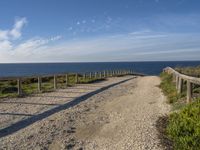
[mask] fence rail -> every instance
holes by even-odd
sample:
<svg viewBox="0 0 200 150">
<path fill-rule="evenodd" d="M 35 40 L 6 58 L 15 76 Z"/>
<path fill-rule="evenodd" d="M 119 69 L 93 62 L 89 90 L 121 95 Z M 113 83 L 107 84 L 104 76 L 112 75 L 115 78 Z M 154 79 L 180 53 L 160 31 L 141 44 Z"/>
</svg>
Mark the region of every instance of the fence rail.
<svg viewBox="0 0 200 150">
<path fill-rule="evenodd" d="M 167 67 L 163 69 L 163 72 L 165 72 L 169 74 L 172 74 L 173 78 L 173 82 L 174 80 L 176 84 L 176 88 L 179 94 L 180 93 L 183 91 L 183 82 L 186 81 L 187 83 L 187 103 L 190 103 L 192 99 L 193 89 L 193 84 L 195 84 L 200 85 L 200 78 L 188 76 L 180 73 L 170 67 Z"/>
<path fill-rule="evenodd" d="M 3 81 L 17 81 L 17 94 L 19 95 L 23 95 L 22 84 L 23 81 L 27 79 L 37 79 L 37 91 L 40 92 L 42 91 L 42 79 L 46 77 L 50 77 L 53 78 L 53 89 L 55 90 L 57 89 L 57 85 L 58 81 L 57 78 L 61 76 L 65 77 L 65 82 L 67 87 L 69 79 L 68 78 L 69 74 L 72 75 L 74 75 L 75 83 L 75 84 L 79 83 L 79 76 L 80 76 L 84 79 L 88 78 L 90 79 L 94 78 L 97 79 L 101 79 L 114 76 L 125 75 L 131 74 L 132 75 L 140 76 L 144 76 L 144 74 L 136 73 L 134 71 L 130 70 L 107 70 L 105 71 L 91 72 L 83 73 L 64 73 L 60 74 L 42 75 L 27 76 L 13 77 L 0 77 L 0 82 Z"/>
</svg>

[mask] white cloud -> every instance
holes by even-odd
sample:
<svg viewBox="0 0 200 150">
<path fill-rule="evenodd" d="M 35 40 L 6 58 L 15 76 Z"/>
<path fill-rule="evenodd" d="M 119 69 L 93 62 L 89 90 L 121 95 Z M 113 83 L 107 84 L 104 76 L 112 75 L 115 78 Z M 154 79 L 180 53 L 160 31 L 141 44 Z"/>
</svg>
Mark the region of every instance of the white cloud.
<svg viewBox="0 0 200 150">
<path fill-rule="evenodd" d="M 27 22 L 26 18 L 19 18 L 21 19 L 16 19 L 15 23 L 12 29 L 8 30 L 1 30 L 0 28 L 0 41 L 5 40 L 15 40 L 21 37 L 22 34 L 21 31 L 23 27 Z"/>
<path fill-rule="evenodd" d="M 192 59 L 194 60 L 200 58 L 200 43 L 198 39 L 200 39 L 200 34 L 179 34 L 157 33 L 150 32 L 146 33 L 141 32 L 141 34 L 137 33 L 138 34 L 122 34 L 118 35 L 106 36 L 95 38 L 81 40 L 69 41 L 65 41 L 64 43 L 51 46 L 48 44 L 52 38 L 46 39 L 32 39 L 25 42 L 21 44 L 14 48 L 12 53 L 6 53 L 10 56 L 10 60 L 7 55 L 7 62 L 47 62 L 80 61 L 132 61 L 155 60 L 179 60 Z M 3 63 L 2 59 L 3 55 L 0 55 L 0 59 Z"/>
<path fill-rule="evenodd" d="M 11 49 L 12 47 L 12 45 L 10 41 L 4 40 L 5 41 L 0 41 L 0 50 L 3 49 L 1 50 L 7 51 Z"/>
<path fill-rule="evenodd" d="M 42 38 L 38 37 L 32 38 L 18 44 L 17 45 L 15 41 L 16 41 L 21 37 L 22 33 L 22 29 L 27 22 L 27 19 L 25 18 L 20 18 L 15 21 L 15 24 L 14 24 L 12 29 L 2 30 L 0 28 L 0 62 L 13 62 L 26 60 L 27 61 L 32 59 L 30 58 L 35 58 L 36 53 L 37 51 L 47 47 L 47 45 L 51 42 L 56 41 L 62 38 L 63 37 L 59 35 L 57 36 L 53 36 L 49 38 Z M 38 54 L 41 53 L 40 51 Z"/>
<path fill-rule="evenodd" d="M 183 34 L 161 33 L 157 33 L 147 29 L 137 31 L 123 34 L 114 34 L 100 37 L 86 38 L 77 40 L 65 41 L 62 43 L 58 43 L 50 44 L 54 41 L 59 40 L 62 38 L 60 35 L 47 38 L 35 37 L 22 42 L 18 44 L 14 44 L 13 40 L 17 40 L 21 35 L 21 31 L 24 25 L 27 21 L 22 19 L 17 21 L 14 26 L 12 30 L 0 30 L 0 62 L 60 62 L 83 61 L 133 61 L 156 60 L 182 60 L 189 59 L 194 60 L 200 58 L 200 34 Z M 11 36 L 10 33 L 14 29 L 18 33 Z"/>
<path fill-rule="evenodd" d="M 10 33 L 6 30 L 0 30 L 0 41 L 3 40 L 7 40 L 8 38 L 8 33 Z"/>
<path fill-rule="evenodd" d="M 63 37 L 59 35 L 57 36 L 52 37 L 48 40 L 53 41 L 59 40 Z"/>
<path fill-rule="evenodd" d="M 17 39 L 21 37 L 21 31 L 23 27 L 27 22 L 26 18 L 19 18 L 21 19 L 16 19 L 13 29 L 10 31 L 9 30 L 9 35 L 15 39 Z"/>
<path fill-rule="evenodd" d="M 14 25 L 12 29 L 8 30 L 1 30 L 0 28 L 0 54 L 3 53 L 7 55 L 9 55 L 10 51 L 11 50 L 13 49 L 13 45 L 12 41 L 15 40 L 16 40 L 21 37 L 21 31 L 23 27 L 27 22 L 26 18 L 20 18 L 16 20 Z"/>
<path fill-rule="evenodd" d="M 79 21 L 75 24 L 80 25 L 80 22 Z"/>
</svg>

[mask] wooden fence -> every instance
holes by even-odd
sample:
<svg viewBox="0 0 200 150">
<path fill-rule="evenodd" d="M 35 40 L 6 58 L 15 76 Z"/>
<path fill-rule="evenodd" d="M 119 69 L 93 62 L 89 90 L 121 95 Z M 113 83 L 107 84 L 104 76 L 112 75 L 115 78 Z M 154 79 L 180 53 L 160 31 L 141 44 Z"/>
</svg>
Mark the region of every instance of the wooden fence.
<svg viewBox="0 0 200 150">
<path fill-rule="evenodd" d="M 176 88 L 179 94 L 180 93 L 183 91 L 183 84 L 185 80 L 187 84 L 186 83 L 187 87 L 187 103 L 190 103 L 192 99 L 193 88 L 193 84 L 195 84 L 200 85 L 200 78 L 193 77 L 182 74 L 176 71 L 170 67 L 165 67 L 167 68 L 163 69 L 163 72 L 165 72 L 169 74 L 172 74 L 173 78 L 173 80 L 176 84 Z"/>
<path fill-rule="evenodd" d="M 53 77 L 53 87 L 55 91 L 57 88 L 57 78 L 60 76 L 65 76 L 65 82 L 67 87 L 68 85 L 68 77 L 69 73 L 62 73 L 62 74 L 44 75 L 33 76 L 15 77 L 2 77 L 1 76 L 0 81 L 10 81 L 8 80 L 14 81 L 12 80 L 17 81 L 17 94 L 19 95 L 23 95 L 22 86 L 22 81 L 24 81 L 26 79 L 30 79 L 34 78 L 36 79 L 37 77 L 37 91 L 40 92 L 42 91 L 42 78 L 49 77 Z M 114 76 L 126 75 L 131 74 L 131 75 L 144 76 L 143 74 L 136 73 L 131 70 L 114 70 L 110 71 L 111 70 L 107 71 L 93 72 L 79 74 L 77 73 L 73 74 L 75 77 L 75 82 L 76 84 L 79 83 L 79 76 L 82 76 L 84 80 L 85 79 L 87 78 L 92 79 L 101 79 Z M 72 75 L 71 73 L 70 75 Z"/>
</svg>

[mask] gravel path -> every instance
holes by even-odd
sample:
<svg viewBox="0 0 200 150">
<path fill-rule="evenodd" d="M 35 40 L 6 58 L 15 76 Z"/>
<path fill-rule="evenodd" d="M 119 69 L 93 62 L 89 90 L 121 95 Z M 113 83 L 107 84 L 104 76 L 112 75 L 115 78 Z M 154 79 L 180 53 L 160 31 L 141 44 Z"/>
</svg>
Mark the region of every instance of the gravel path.
<svg viewBox="0 0 200 150">
<path fill-rule="evenodd" d="M 63 108 L 34 122 L 29 125 L 10 135 L 5 136 L 0 138 L 0 149 L 11 149 L 15 150 L 30 149 L 50 149 L 54 150 L 67 149 L 97 149 L 101 150 L 124 149 L 137 150 L 144 149 L 153 149 L 157 150 L 162 149 L 171 149 L 168 145 L 166 147 L 162 145 L 162 139 L 160 139 L 160 134 L 156 127 L 159 117 L 169 113 L 170 108 L 165 102 L 166 99 L 158 87 L 160 80 L 158 77 L 151 76 L 153 77 L 140 77 L 132 79 L 103 91 L 87 98 L 85 100 L 78 103 L 72 103 L 74 107 Z M 10 110 L 21 111 L 17 114 L 23 114 L 36 115 L 64 104 L 67 102 L 71 102 L 74 98 L 68 98 L 65 96 L 72 97 L 73 87 L 70 92 L 65 91 L 71 89 L 64 89 L 51 93 L 47 93 L 32 98 L 27 98 L 21 99 L 20 102 L 24 102 L 21 107 L 19 104 L 13 103 L 13 106 L 8 105 L 7 102 L 15 102 L 19 101 L 19 99 L 4 100 L 5 104 L 3 108 L 0 105 L 0 110 L 9 111 L 5 107 L 7 106 Z M 132 78 L 130 77 L 121 77 L 119 78 L 112 78 L 105 82 L 88 85 L 79 85 L 76 89 L 76 97 L 89 93 L 111 84 Z M 25 116 L 15 115 L 15 119 L 9 118 L 12 115 L 1 115 L 1 129 L 13 124 L 22 120 L 33 117 L 31 116 Z M 54 105 L 33 105 L 32 107 L 25 103 L 34 103 L 56 104 Z"/>
</svg>

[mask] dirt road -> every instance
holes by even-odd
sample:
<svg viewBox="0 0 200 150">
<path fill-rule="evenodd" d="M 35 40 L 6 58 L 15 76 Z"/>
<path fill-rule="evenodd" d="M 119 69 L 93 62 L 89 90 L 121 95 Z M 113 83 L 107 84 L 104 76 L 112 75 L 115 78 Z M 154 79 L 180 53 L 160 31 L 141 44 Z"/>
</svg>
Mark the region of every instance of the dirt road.
<svg viewBox="0 0 200 150">
<path fill-rule="evenodd" d="M 154 150 L 171 149 L 166 140 L 166 145 L 162 144 L 163 140 L 161 134 L 158 130 L 158 124 L 159 118 L 169 113 L 170 109 L 169 105 L 166 104 L 166 98 L 162 93 L 158 86 L 160 82 L 159 77 L 151 76 L 146 77 L 140 77 L 132 79 L 90 96 L 85 100 L 69 108 L 64 109 L 35 122 L 28 126 L 10 135 L 0 138 L 0 145 L 1 149 L 50 149 L 54 150 L 65 149 L 82 149 L 91 150 L 95 149 L 100 150 L 121 150 L 125 149 L 136 150 L 143 150 L 156 149 Z"/>
</svg>

